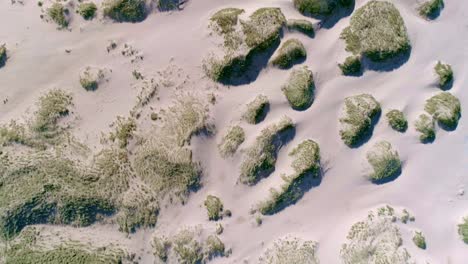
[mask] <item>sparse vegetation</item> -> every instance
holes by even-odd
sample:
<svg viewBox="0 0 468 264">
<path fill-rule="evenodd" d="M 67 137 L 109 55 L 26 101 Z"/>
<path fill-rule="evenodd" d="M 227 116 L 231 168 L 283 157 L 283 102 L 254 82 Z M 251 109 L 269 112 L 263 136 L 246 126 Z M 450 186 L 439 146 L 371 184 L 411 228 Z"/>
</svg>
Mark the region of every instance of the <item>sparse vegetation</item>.
<svg viewBox="0 0 468 264">
<path fill-rule="evenodd" d="M 307 55 L 304 45 L 297 39 L 289 39 L 282 44 L 278 51 L 276 56 L 272 60 L 272 64 L 282 69 L 286 69 L 291 67 L 299 61 L 304 60 Z"/>
<path fill-rule="evenodd" d="M 393 129 L 399 132 L 404 132 L 407 130 L 408 124 L 403 112 L 395 109 L 392 109 L 386 113 L 387 120 L 389 124 L 392 128 Z"/>
<path fill-rule="evenodd" d="M 425 114 L 421 114 L 418 118 L 415 123 L 416 131 L 420 132 L 420 134 L 419 138 L 422 143 L 428 143 L 434 141 L 436 135 L 435 130 L 435 126 L 433 118 Z"/>
<path fill-rule="evenodd" d="M 147 13 L 145 4 L 145 0 L 107 0 L 103 2 L 103 11 L 104 15 L 118 22 L 131 22 L 133 23 L 143 21 L 146 17 Z"/>
<path fill-rule="evenodd" d="M 66 15 L 67 9 L 60 3 L 55 2 L 57 3 L 52 4 L 52 6 L 47 9 L 47 13 L 52 20 L 58 25 L 62 28 L 66 28 L 67 27 L 69 22 L 67 17 Z"/>
<path fill-rule="evenodd" d="M 206 251 L 205 255 L 207 259 L 211 259 L 218 256 L 224 256 L 225 254 L 225 246 L 224 244 L 218 236 L 214 235 L 210 235 L 206 240 Z"/>
<path fill-rule="evenodd" d="M 237 125 L 229 128 L 219 144 L 218 143 L 218 148 L 221 156 L 225 158 L 233 155 L 237 150 L 240 145 L 244 142 L 245 138 L 245 133 L 243 128 Z M 0 131 L 0 136 L 1 134 L 1 129 Z"/>
<path fill-rule="evenodd" d="M 340 120 L 341 126 L 340 135 L 345 144 L 352 147 L 358 145 L 366 136 L 370 134 L 373 128 L 373 121 L 381 114 L 381 108 L 379 102 L 372 96 L 368 94 L 362 94 L 348 97 L 344 101 L 344 116 Z"/>
<path fill-rule="evenodd" d="M 274 42 L 279 40 L 281 28 L 286 24 L 286 20 L 280 8 L 260 8 L 255 11 L 250 17 L 250 21 L 242 21 L 241 25 L 242 25 L 243 32 L 245 35 L 245 42 L 248 47 L 258 49 L 264 49 L 270 46 Z"/>
<path fill-rule="evenodd" d="M 307 66 L 303 66 L 293 70 L 290 75 L 288 79 L 286 84 L 281 88 L 292 108 L 296 110 L 304 110 L 308 108 L 312 103 L 314 99 L 314 94 L 315 86 L 312 72 L 308 68 Z"/>
<path fill-rule="evenodd" d="M 419 14 L 423 17 L 427 19 L 433 19 L 438 16 L 441 10 L 444 6 L 444 1 L 442 0 L 428 0 L 420 5 L 419 10 Z"/>
<path fill-rule="evenodd" d="M 113 132 L 110 133 L 109 138 L 112 142 L 118 141 L 118 144 L 120 148 L 124 148 L 128 145 L 128 141 L 133 137 L 134 132 L 136 129 L 136 121 L 132 118 L 124 118 L 120 116 L 118 116 L 116 122 L 113 123 L 114 128 L 115 128 Z"/>
<path fill-rule="evenodd" d="M 289 117 L 283 117 L 278 123 L 273 124 L 262 130 L 252 146 L 247 149 L 244 155 L 244 159 L 241 165 L 241 169 L 239 181 L 244 184 L 252 185 L 258 182 L 261 178 L 270 174 L 274 169 L 276 161 L 276 156 L 277 152 L 285 140 L 285 134 L 293 129 L 294 125 L 292 121 Z"/>
<path fill-rule="evenodd" d="M 371 180 L 376 182 L 394 177 L 398 175 L 401 171 L 401 162 L 399 158 L 398 152 L 394 150 L 389 142 L 385 141 L 378 141 L 366 155 L 367 159 L 373 170 L 368 176 Z"/>
<path fill-rule="evenodd" d="M 468 217 L 465 217 L 462 222 L 458 226 L 458 232 L 461 237 L 462 240 L 467 244 L 468 244 Z"/>
<path fill-rule="evenodd" d="M 0 68 L 4 66 L 6 62 L 7 58 L 7 52 L 6 45 L 4 44 L 2 45 L 0 45 Z"/>
<path fill-rule="evenodd" d="M 294 237 L 285 237 L 274 242 L 272 246 L 267 248 L 267 249 L 260 258 L 258 263 L 262 264 L 291 263 L 300 264 L 320 264 L 316 253 L 318 244 L 313 241 L 305 241 L 301 239 Z"/>
<path fill-rule="evenodd" d="M 362 66 L 360 56 L 348 56 L 342 64 L 338 64 L 338 65 L 341 70 L 343 75 L 348 75 L 346 76 L 353 75 L 358 75 L 362 70 Z"/>
<path fill-rule="evenodd" d="M 94 18 L 96 14 L 97 8 L 96 4 L 94 2 L 90 2 L 88 3 L 81 3 L 78 8 L 78 13 L 86 20 L 90 20 Z"/>
<path fill-rule="evenodd" d="M 293 0 L 294 5 L 302 14 L 317 17 L 327 16 L 332 14 L 335 9 L 342 7 L 348 7 L 354 1 L 346 0 Z"/>
<path fill-rule="evenodd" d="M 448 92 L 442 92 L 432 97 L 426 101 L 425 107 L 425 111 L 431 115 L 437 121 L 441 127 L 451 130 L 455 129 L 458 125 L 458 121 L 461 116 L 461 105 L 459 99 Z"/>
<path fill-rule="evenodd" d="M 454 78 L 452 69 L 450 65 L 448 64 L 444 64 L 439 61 L 436 65 L 434 69 L 439 79 L 439 87 L 443 89 L 449 88 L 449 85 L 453 82 L 453 78 Z"/>
<path fill-rule="evenodd" d="M 269 102 L 268 98 L 264 95 L 259 95 L 257 96 L 256 96 L 254 100 L 253 100 L 247 104 L 246 109 L 242 117 L 247 123 L 252 124 L 256 124 L 262 121 L 265 117 L 268 111 L 269 107 Z"/>
<path fill-rule="evenodd" d="M 344 29 L 340 37 L 346 41 L 346 50 L 356 55 L 363 55 L 376 62 L 383 61 L 407 52 L 410 50 L 410 43 L 404 22 L 398 10 L 391 2 L 383 1 L 378 1 L 372 0 L 354 12 L 350 21 L 350 26 Z"/>
<path fill-rule="evenodd" d="M 314 26 L 313 26 L 312 22 L 309 21 L 304 19 L 288 19 L 287 22 L 287 27 L 289 30 L 296 31 L 300 32 L 308 36 L 313 37 L 315 34 Z"/>
<path fill-rule="evenodd" d="M 235 28 L 238 23 L 238 16 L 244 12 L 244 10 L 243 9 L 235 8 L 226 8 L 218 11 L 209 19 L 217 25 L 217 30 L 222 34 L 226 34 L 231 33 L 236 30 L 235 29 Z"/>
<path fill-rule="evenodd" d="M 426 241 L 424 236 L 421 231 L 416 231 L 414 234 L 412 239 L 415 245 L 421 249 L 426 249 Z"/>
<path fill-rule="evenodd" d="M 222 218 L 223 208 L 223 204 L 219 198 L 215 196 L 211 195 L 208 195 L 205 200 L 204 204 L 207 210 L 208 218 L 209 220 L 213 220 L 216 221 Z"/>
<path fill-rule="evenodd" d="M 104 74 L 103 70 L 97 68 L 87 67 L 80 73 L 79 80 L 81 85 L 85 90 L 89 91 L 93 91 L 97 89 L 100 81 L 104 78 Z"/>
</svg>

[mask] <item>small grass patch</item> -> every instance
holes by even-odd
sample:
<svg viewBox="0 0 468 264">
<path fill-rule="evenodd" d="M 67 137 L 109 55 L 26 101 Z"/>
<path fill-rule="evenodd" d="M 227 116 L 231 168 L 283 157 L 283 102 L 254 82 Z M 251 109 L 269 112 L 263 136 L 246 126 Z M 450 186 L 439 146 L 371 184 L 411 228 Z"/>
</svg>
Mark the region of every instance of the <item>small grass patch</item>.
<svg viewBox="0 0 468 264">
<path fill-rule="evenodd" d="M 206 240 L 206 246 L 205 244 L 206 250 L 205 254 L 207 259 L 211 259 L 218 256 L 224 256 L 226 253 L 225 245 L 218 236 L 214 235 L 210 235 Z"/>
<path fill-rule="evenodd" d="M 68 10 L 60 3 L 54 3 L 52 6 L 47 9 L 47 13 L 52 20 L 58 25 L 62 28 L 66 28 L 68 26 L 69 22 L 67 16 L 67 14 Z"/>
<path fill-rule="evenodd" d="M 426 249 L 427 245 L 426 246 L 426 241 L 424 236 L 421 231 L 416 231 L 413 236 L 412 240 L 413 242 L 418 248 L 422 249 Z"/>
<path fill-rule="evenodd" d="M 318 244 L 313 241 L 305 241 L 295 237 L 284 237 L 286 238 L 279 239 L 274 242 L 272 246 L 268 247 L 262 255 L 259 260 L 259 264 L 272 264 L 283 263 L 306 264 L 319 264 L 317 253 Z"/>
<path fill-rule="evenodd" d="M 244 10 L 243 9 L 235 8 L 227 8 L 217 11 L 210 19 L 211 21 L 217 25 L 217 31 L 222 34 L 226 34 L 231 33 L 236 30 L 235 29 L 235 28 L 238 23 L 238 16 L 244 12 Z"/>
<path fill-rule="evenodd" d="M 434 69 L 439 79 L 439 86 L 441 89 L 445 89 L 449 87 L 453 81 L 454 77 L 452 67 L 448 64 L 444 64 L 439 61 L 436 65 Z"/>
<path fill-rule="evenodd" d="M 420 16 L 421 16 L 427 19 L 433 19 L 437 17 L 444 6 L 444 1 L 442 0 L 428 0 L 420 5 L 418 9 Z"/>
<path fill-rule="evenodd" d="M 307 66 L 303 66 L 293 70 L 290 75 L 285 85 L 283 85 L 282 90 L 292 108 L 296 110 L 304 110 L 310 107 L 314 99 L 314 94 L 315 86 L 312 71 L 311 72 Z"/>
<path fill-rule="evenodd" d="M 341 124 L 340 135 L 345 144 L 351 147 L 356 146 L 368 135 L 370 134 L 373 128 L 373 123 L 377 116 L 379 116 L 381 112 L 381 108 L 379 102 L 372 96 L 368 94 L 362 94 L 348 97 L 344 101 L 344 109 L 343 107 L 344 116 L 339 120 Z"/>
<path fill-rule="evenodd" d="M 337 8 L 342 7 L 348 7 L 352 2 L 348 0 L 293 0 L 294 5 L 296 9 L 304 15 L 307 15 L 315 17 L 319 17 L 328 16 L 332 14 Z"/>
<path fill-rule="evenodd" d="M 6 45 L 4 44 L 2 45 L 0 45 L 0 68 L 4 66 L 6 64 L 7 56 L 7 52 Z"/>
<path fill-rule="evenodd" d="M 462 240 L 467 244 L 468 244 L 468 217 L 465 217 L 462 222 L 458 226 L 458 232 Z"/>
<path fill-rule="evenodd" d="M 282 69 L 286 69 L 291 67 L 295 64 L 306 58 L 307 54 L 306 50 L 303 44 L 297 39 L 289 39 L 281 45 L 278 51 L 276 56 L 272 60 L 272 64 Z"/>
<path fill-rule="evenodd" d="M 360 56 L 348 56 L 343 63 L 338 64 L 338 65 L 341 70 L 343 75 L 350 76 L 357 75 L 361 73 L 362 71 L 362 66 Z"/>
<path fill-rule="evenodd" d="M 129 140 L 132 138 L 134 133 L 136 129 L 136 122 L 133 118 L 127 117 L 129 118 L 124 118 L 120 116 L 118 116 L 116 121 L 112 125 L 115 127 L 114 131 L 110 133 L 109 138 L 112 142 L 113 142 L 117 141 L 120 148 L 125 148 L 128 144 Z"/>
<path fill-rule="evenodd" d="M 86 20 L 91 20 L 95 17 L 97 9 L 97 7 L 95 3 L 91 2 L 87 3 L 81 3 L 78 8 L 78 13 Z"/>
<path fill-rule="evenodd" d="M 382 181 L 387 179 L 391 179 L 401 173 L 401 162 L 397 151 L 393 150 L 393 149 L 390 143 L 386 141 L 378 141 L 366 155 L 367 159 L 373 170 L 368 176 L 371 181 L 376 182 Z"/>
<path fill-rule="evenodd" d="M 204 204 L 207 210 L 208 218 L 209 220 L 213 220 L 216 221 L 222 218 L 223 207 L 223 203 L 221 201 L 218 197 L 212 195 L 208 195 L 205 200 Z"/>
<path fill-rule="evenodd" d="M 146 18 L 147 14 L 145 2 L 144 0 L 106 0 L 103 4 L 103 12 L 104 16 L 108 17 L 118 22 L 130 22 L 134 23 L 143 21 Z"/>
<path fill-rule="evenodd" d="M 104 74 L 103 70 L 97 68 L 87 67 L 80 73 L 79 77 L 79 81 L 81 85 L 85 90 L 89 91 L 93 91 L 97 89 L 100 81 L 104 78 Z"/>
<path fill-rule="evenodd" d="M 340 37 L 346 41 L 346 50 L 356 55 L 363 55 L 374 61 L 378 62 L 386 60 L 407 52 L 410 50 L 410 42 L 403 19 L 398 10 L 391 2 L 383 1 L 376 1 L 374 0 L 369 2 L 362 7 L 355 11 L 350 20 L 350 26 L 344 29 Z"/>
<path fill-rule="evenodd" d="M 407 130 L 408 124 L 407 120 L 403 112 L 399 110 L 393 109 L 386 113 L 386 117 L 389 124 L 392 128 L 393 129 L 399 132 L 404 132 Z"/>
<path fill-rule="evenodd" d="M 431 115 L 438 122 L 441 127 L 450 130 L 454 130 L 458 126 L 458 122 L 461 116 L 461 107 L 460 100 L 449 92 L 442 92 L 432 97 L 426 101 L 425 107 L 425 111 Z"/>
<path fill-rule="evenodd" d="M 436 136 L 434 119 L 432 117 L 425 114 L 421 114 L 415 122 L 415 127 L 416 129 L 420 134 L 419 138 L 422 143 L 429 143 L 434 141 Z"/>
<path fill-rule="evenodd" d="M 242 117 L 243 120 L 250 124 L 257 124 L 262 121 L 265 117 L 268 111 L 269 107 L 269 102 L 268 98 L 264 95 L 259 95 L 257 96 L 256 96 L 254 100 L 253 100 L 247 104 L 246 109 Z"/>
<path fill-rule="evenodd" d="M 302 33 L 310 37 L 314 37 L 315 33 L 313 23 L 305 19 L 288 19 L 286 25 L 289 30 L 293 31 L 297 31 Z"/>
<path fill-rule="evenodd" d="M 273 43 L 280 38 L 281 28 L 286 24 L 286 20 L 280 8 L 260 8 L 253 13 L 250 17 L 250 21 L 241 21 L 243 32 L 245 36 L 245 42 L 249 48 L 265 49 Z"/>
<path fill-rule="evenodd" d="M 240 145 L 244 142 L 245 138 L 245 133 L 243 128 L 237 125 L 229 128 L 226 133 L 223 137 L 221 141 L 218 145 L 218 149 L 220 153 L 220 155 L 224 158 L 231 156 L 236 152 Z M 1 134 L 1 129 L 0 131 L 0 136 Z"/>
</svg>

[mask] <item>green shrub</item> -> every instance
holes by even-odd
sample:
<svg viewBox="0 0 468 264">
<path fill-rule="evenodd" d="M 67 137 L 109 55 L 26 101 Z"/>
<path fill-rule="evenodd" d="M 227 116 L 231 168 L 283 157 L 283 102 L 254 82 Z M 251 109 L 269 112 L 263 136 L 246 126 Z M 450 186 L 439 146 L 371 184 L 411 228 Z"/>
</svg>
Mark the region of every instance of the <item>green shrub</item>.
<svg viewBox="0 0 468 264">
<path fill-rule="evenodd" d="M 217 25 L 217 30 L 222 34 L 227 34 L 232 32 L 235 31 L 235 28 L 238 23 L 238 16 L 244 12 L 244 10 L 243 9 L 235 8 L 226 8 L 218 11 L 209 19 Z"/>
<path fill-rule="evenodd" d="M 344 64 L 338 64 L 339 67 L 344 75 L 358 75 L 362 70 L 362 66 L 361 61 L 359 56 L 351 56 L 347 57 L 343 63 Z"/>
<path fill-rule="evenodd" d="M 6 45 L 4 44 L 2 45 L 0 45 L 0 67 L 3 67 L 5 65 L 7 58 L 7 52 Z"/>
<path fill-rule="evenodd" d="M 66 12 L 67 12 L 64 6 L 60 3 L 54 3 L 51 7 L 47 9 L 47 13 L 52 20 L 58 25 L 62 28 L 66 28 L 67 27 L 69 22 L 67 17 L 66 16 Z"/>
<path fill-rule="evenodd" d="M 240 145 L 244 142 L 245 138 L 245 133 L 243 128 L 239 126 L 236 125 L 229 128 L 219 144 L 218 143 L 218 148 L 221 156 L 225 158 L 233 155 L 237 150 Z M 0 131 L 0 136 L 1 134 L 1 129 Z"/>
<path fill-rule="evenodd" d="M 224 243 L 220 240 L 218 236 L 214 235 L 210 235 L 206 240 L 206 258 L 211 259 L 217 256 L 224 256 L 225 254 L 225 247 Z"/>
<path fill-rule="evenodd" d="M 218 197 L 212 195 L 208 195 L 205 200 L 204 204 L 207 210 L 209 220 L 213 220 L 216 221 L 222 218 L 223 207 L 223 203 L 221 201 Z"/>
<path fill-rule="evenodd" d="M 286 20 L 280 8 L 259 8 L 250 16 L 250 20 L 246 21 L 242 21 L 241 25 L 242 25 L 243 32 L 245 35 L 245 42 L 248 47 L 252 48 L 261 49 L 265 49 L 271 46 L 271 44 L 278 40 L 279 40 L 282 27 L 286 24 Z"/>
<path fill-rule="evenodd" d="M 422 143 L 426 143 L 434 141 L 436 135 L 435 132 L 435 126 L 433 118 L 425 114 L 421 114 L 418 118 L 415 123 L 416 131 L 420 132 L 420 134 L 419 138 Z"/>
<path fill-rule="evenodd" d="M 410 43 L 404 22 L 398 10 L 391 2 L 383 1 L 378 1 L 372 0 L 354 12 L 351 18 L 349 26 L 343 30 L 341 37 L 346 41 L 346 50 L 356 55 L 361 54 L 376 62 L 387 60 L 410 50 Z"/>
<path fill-rule="evenodd" d="M 100 81 L 104 78 L 104 74 L 103 70 L 97 68 L 87 67 L 80 73 L 79 78 L 79 80 L 81 85 L 85 90 L 89 91 L 93 91 L 97 89 Z"/>
<path fill-rule="evenodd" d="M 449 85 L 453 82 L 453 78 L 454 78 L 452 69 L 450 65 L 448 64 L 443 64 L 439 61 L 436 65 L 434 69 L 439 78 L 439 87 L 443 89 L 448 88 Z"/>
<path fill-rule="evenodd" d="M 196 239 L 196 235 L 194 231 L 190 230 L 182 230 L 173 237 L 172 242 L 173 249 L 177 256 L 178 263 L 184 263 L 188 264 L 193 263 L 201 263 L 204 257 L 203 252 L 203 245 Z"/>
<path fill-rule="evenodd" d="M 145 4 L 145 0 L 106 0 L 103 4 L 103 14 L 108 17 L 118 22 L 131 22 L 133 23 L 143 21 L 146 17 L 147 13 Z"/>
<path fill-rule="evenodd" d="M 136 121 L 132 118 L 124 118 L 118 115 L 117 119 L 118 120 L 112 124 L 115 128 L 113 132 L 111 132 L 109 138 L 112 142 L 117 141 L 120 148 L 124 148 L 128 145 L 128 141 L 133 137 L 134 132 L 136 129 Z"/>
<path fill-rule="evenodd" d="M 461 105 L 459 99 L 448 92 L 442 92 L 432 97 L 426 101 L 425 107 L 425 111 L 431 115 L 442 127 L 451 130 L 456 128 L 459 120 L 461 116 Z"/>
<path fill-rule="evenodd" d="M 262 121 L 265 117 L 269 108 L 269 101 L 267 97 L 263 95 L 260 95 L 256 96 L 254 100 L 253 100 L 247 104 L 246 109 L 242 117 L 247 123 L 252 124 L 256 124 Z"/>
<path fill-rule="evenodd" d="M 260 134 L 256 139 L 254 144 L 246 150 L 243 161 L 241 165 L 241 170 L 239 180 L 242 184 L 252 185 L 258 182 L 263 177 L 270 174 L 274 169 L 276 161 L 276 156 L 277 152 L 282 145 L 278 143 L 284 141 L 282 135 L 295 127 L 292 121 L 289 117 L 284 117 L 277 123 L 269 126 L 262 130 Z"/>
<path fill-rule="evenodd" d="M 94 18 L 97 10 L 97 7 L 95 3 L 91 2 L 89 3 L 81 3 L 78 8 L 78 13 L 86 20 L 90 20 Z"/>
<path fill-rule="evenodd" d="M 426 243 L 424 235 L 423 236 L 422 232 L 416 231 L 414 234 L 412 239 L 415 245 L 420 248 L 422 249 L 426 249 Z"/>
<path fill-rule="evenodd" d="M 307 20 L 303 19 L 288 19 L 286 24 L 288 29 L 291 30 L 300 32 L 308 36 L 313 37 L 315 34 L 313 23 Z"/>
<path fill-rule="evenodd" d="M 176 10 L 180 8 L 178 7 L 186 1 L 184 0 L 158 0 L 158 6 L 159 10 L 164 11 Z"/>
<path fill-rule="evenodd" d="M 312 72 L 308 68 L 307 66 L 303 66 L 292 70 L 290 75 L 285 85 L 283 85 L 282 90 L 292 108 L 296 110 L 304 110 L 308 108 L 312 103 L 314 99 L 314 94 L 315 86 Z"/>
<path fill-rule="evenodd" d="M 386 115 L 389 125 L 395 130 L 400 132 L 404 132 L 407 130 L 408 124 L 403 112 L 395 109 L 393 109 L 386 113 Z"/>
<path fill-rule="evenodd" d="M 370 134 L 373 128 L 373 122 L 377 116 L 381 113 L 381 108 L 379 102 L 376 101 L 374 97 L 368 94 L 361 94 L 359 95 L 352 96 L 345 98 L 343 112 L 344 110 L 344 116 L 339 120 L 341 124 L 340 135 L 345 144 L 352 147 L 357 145 L 369 134 Z"/>
<path fill-rule="evenodd" d="M 315 17 L 318 16 L 327 16 L 332 14 L 334 10 L 340 7 L 347 7 L 351 5 L 354 1 L 346 0 L 293 0 L 294 5 L 296 9 L 300 12 L 305 15 L 310 15 Z"/>
<path fill-rule="evenodd" d="M 304 45 L 299 40 L 295 39 L 289 39 L 281 45 L 278 51 L 276 56 L 272 60 L 272 64 L 278 67 L 283 69 L 290 68 L 299 61 L 305 59 L 307 55 Z"/>
<path fill-rule="evenodd" d="M 272 246 L 268 247 L 262 255 L 259 260 L 259 264 L 293 263 L 296 264 L 320 264 L 316 253 L 318 245 L 315 241 L 304 241 L 298 238 L 292 237 L 286 237 L 278 240 L 274 242 Z"/>
<path fill-rule="evenodd" d="M 153 249 L 153 254 L 160 260 L 165 263 L 167 262 L 168 258 L 168 252 L 171 246 L 171 243 L 167 238 L 163 237 L 155 237 L 154 236 L 152 245 Z"/>
<path fill-rule="evenodd" d="M 427 19 L 432 19 L 436 17 L 444 6 L 444 1 L 442 0 L 428 0 L 420 5 L 419 10 L 419 14 L 423 17 Z"/>
<path fill-rule="evenodd" d="M 378 141 L 366 155 L 367 159 L 373 170 L 368 176 L 372 181 L 376 182 L 388 179 L 397 176 L 401 171 L 401 162 L 397 151 L 393 150 L 393 149 L 390 143 L 386 141 Z"/>
<path fill-rule="evenodd" d="M 461 237 L 462 240 L 467 244 L 468 244 L 468 217 L 465 217 L 462 222 L 458 226 L 458 232 Z"/>
</svg>

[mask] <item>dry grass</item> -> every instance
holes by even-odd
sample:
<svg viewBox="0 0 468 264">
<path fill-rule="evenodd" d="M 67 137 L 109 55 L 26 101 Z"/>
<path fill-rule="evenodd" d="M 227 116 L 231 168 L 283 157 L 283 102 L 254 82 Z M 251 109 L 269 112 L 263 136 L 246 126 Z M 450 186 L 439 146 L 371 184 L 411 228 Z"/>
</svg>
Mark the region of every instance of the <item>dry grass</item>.
<svg viewBox="0 0 468 264">
<path fill-rule="evenodd" d="M 307 264 L 318 264 L 319 262 L 316 251 L 317 251 L 318 245 L 315 241 L 305 241 L 301 239 L 294 237 L 286 237 L 281 239 L 276 240 L 272 246 L 267 248 L 259 260 L 259 264 L 275 264 L 284 263 Z"/>
<path fill-rule="evenodd" d="M 243 9 L 235 8 L 227 8 L 217 11 L 210 19 L 211 21 L 217 25 L 216 30 L 221 34 L 227 34 L 231 33 L 236 30 L 235 29 L 235 28 L 238 23 L 238 16 L 244 12 L 244 10 Z"/>
<path fill-rule="evenodd" d="M 221 141 L 218 145 L 218 149 L 220 153 L 220 155 L 224 158 L 231 156 L 236 152 L 240 145 L 244 142 L 245 138 L 245 133 L 243 128 L 239 126 L 236 125 L 229 128 L 226 133 L 223 137 Z M 0 131 L 0 136 L 1 134 L 1 129 Z"/>
</svg>

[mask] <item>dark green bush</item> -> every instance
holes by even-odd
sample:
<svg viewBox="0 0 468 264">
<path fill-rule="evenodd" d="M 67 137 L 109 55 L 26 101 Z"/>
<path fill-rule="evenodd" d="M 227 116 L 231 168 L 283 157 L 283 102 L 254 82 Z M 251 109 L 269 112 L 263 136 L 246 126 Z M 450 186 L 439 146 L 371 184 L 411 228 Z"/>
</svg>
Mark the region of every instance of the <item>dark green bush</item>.
<svg viewBox="0 0 468 264">
<path fill-rule="evenodd" d="M 293 30 L 298 31 L 302 33 L 311 37 L 313 37 L 315 33 L 314 27 L 312 23 L 312 22 L 309 21 L 304 19 L 288 19 L 287 22 L 287 26 L 289 30 Z"/>
<path fill-rule="evenodd" d="M 423 17 L 427 19 L 431 19 L 435 18 L 444 6 L 444 1 L 442 0 L 428 0 L 420 5 L 419 10 L 419 14 Z"/>
<path fill-rule="evenodd" d="M 51 7 L 47 9 L 47 13 L 52 20 L 61 27 L 65 29 L 68 25 L 68 19 L 66 16 L 66 12 L 67 12 L 64 6 L 60 3 L 54 3 Z"/>
<path fill-rule="evenodd" d="M 0 46 L 0 68 L 4 66 L 6 62 L 7 58 L 7 50 L 5 44 L 1 45 Z"/>
<path fill-rule="evenodd" d="M 208 215 L 208 219 L 216 221 L 222 218 L 223 207 L 223 203 L 221 201 L 218 197 L 212 195 L 208 195 L 205 200 L 204 204 L 207 210 Z"/>
<path fill-rule="evenodd" d="M 361 61 L 359 56 L 348 56 L 342 64 L 338 64 L 339 67 L 344 75 L 356 75 L 362 72 L 362 66 Z"/>
<path fill-rule="evenodd" d="M 420 232 L 416 231 L 414 234 L 412 239 L 414 243 L 417 247 L 422 249 L 426 249 L 427 245 L 426 246 L 426 241 L 424 235 Z"/>
<path fill-rule="evenodd" d="M 292 108 L 296 110 L 304 110 L 310 107 L 312 103 L 314 98 L 314 94 L 315 86 L 312 73 L 307 66 L 303 66 L 292 70 L 290 75 L 285 85 L 283 85 L 282 90 Z"/>
<path fill-rule="evenodd" d="M 348 7 L 354 2 L 350 0 L 293 0 L 294 5 L 296 9 L 300 12 L 305 15 L 318 16 L 327 16 L 332 14 L 334 10 L 340 7 Z"/>
<path fill-rule="evenodd" d="M 118 22 L 130 22 L 134 23 L 143 21 L 145 19 L 147 14 L 145 2 L 144 0 L 106 0 L 103 4 L 103 11 L 104 15 Z"/>
<path fill-rule="evenodd" d="M 386 115 L 389 125 L 395 130 L 400 132 L 404 132 L 407 130 L 408 124 L 403 112 L 399 111 L 400 110 L 393 109 L 386 113 Z"/>
<path fill-rule="evenodd" d="M 306 50 L 303 44 L 299 40 L 295 39 L 289 39 L 282 44 L 278 51 L 276 56 L 272 60 L 272 64 L 280 68 L 285 69 L 292 67 L 296 63 L 306 58 L 307 54 Z"/>
<path fill-rule="evenodd" d="M 458 226 L 458 232 L 461 237 L 462 240 L 467 244 L 468 244 L 468 217 L 465 217 L 462 222 Z"/>
<path fill-rule="evenodd" d="M 246 109 L 242 117 L 247 123 L 252 124 L 257 124 L 262 121 L 265 117 L 267 113 L 269 106 L 269 102 L 268 98 L 264 95 L 259 95 L 257 96 L 256 96 L 254 100 L 253 100 L 247 104 Z"/>
<path fill-rule="evenodd" d="M 97 7 L 95 3 L 91 2 L 89 3 L 81 3 L 78 8 L 78 13 L 86 20 L 90 20 L 94 18 L 97 10 Z"/>
</svg>

